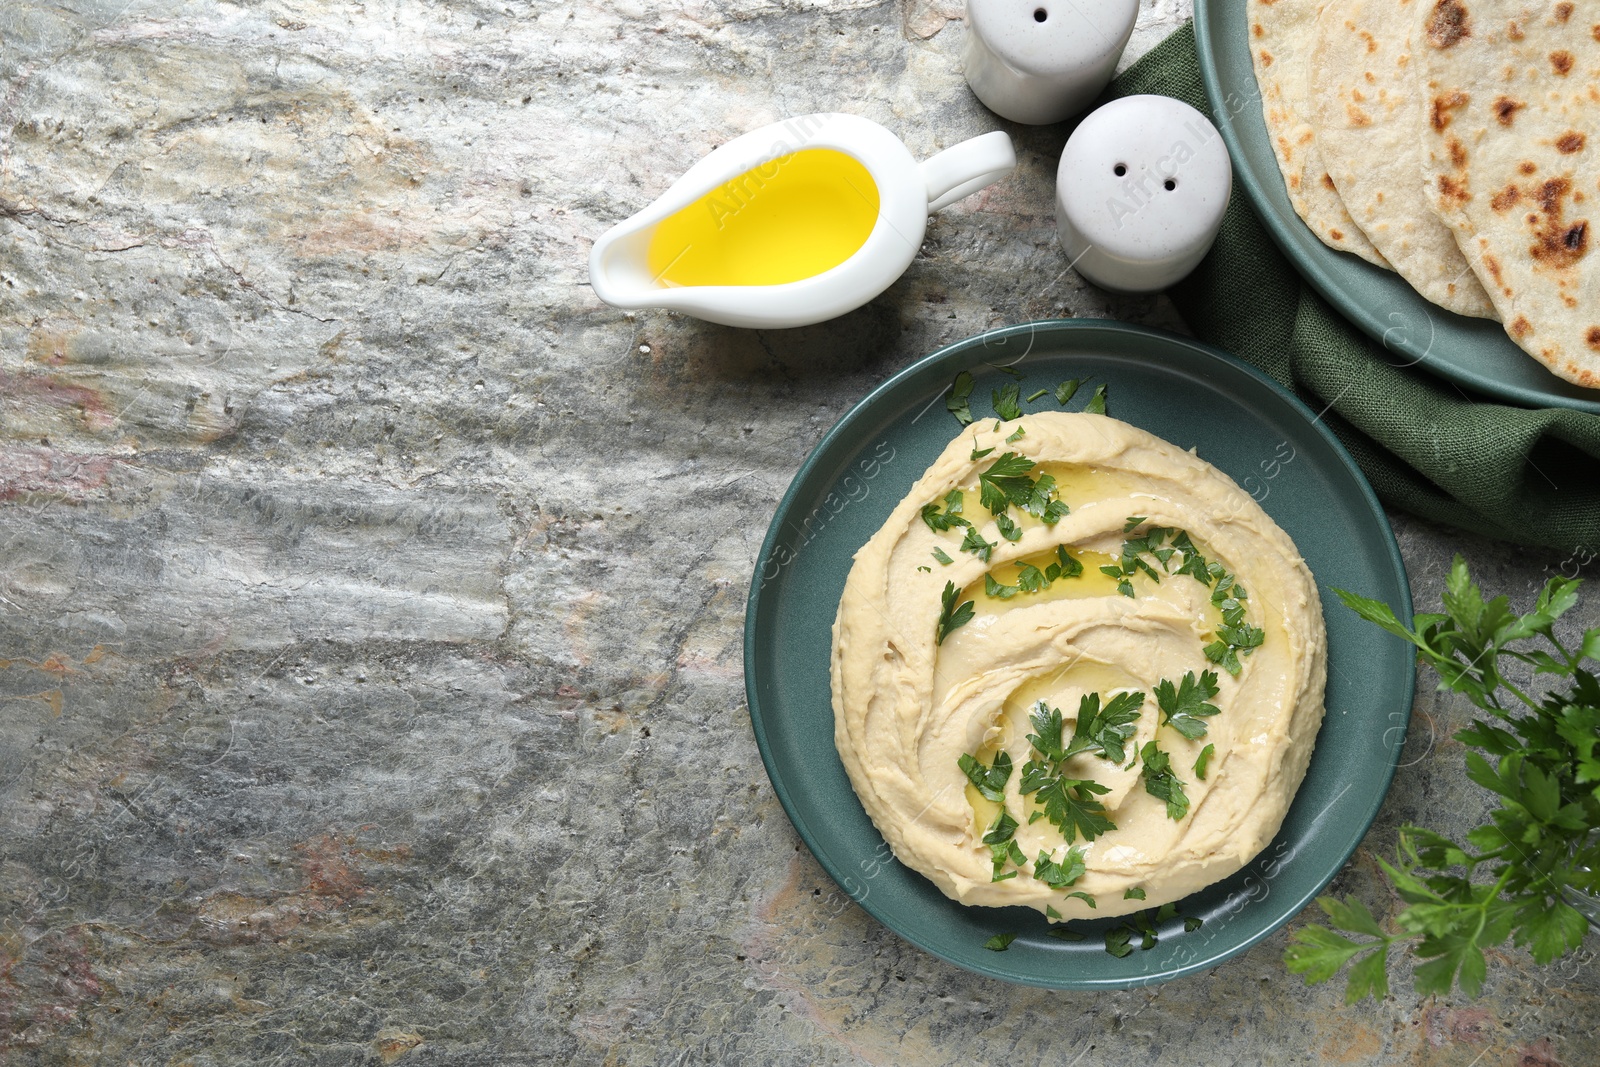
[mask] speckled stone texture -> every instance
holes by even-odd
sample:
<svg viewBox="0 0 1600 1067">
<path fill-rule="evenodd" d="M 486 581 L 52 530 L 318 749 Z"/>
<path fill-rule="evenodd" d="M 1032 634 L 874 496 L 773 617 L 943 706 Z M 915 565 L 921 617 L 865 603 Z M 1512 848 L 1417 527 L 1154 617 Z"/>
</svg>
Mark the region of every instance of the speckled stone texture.
<svg viewBox="0 0 1600 1067">
<path fill-rule="evenodd" d="M 757 333 L 602 307 L 585 283 L 588 244 L 722 140 L 785 115 L 844 107 L 896 129 L 920 157 L 1001 124 L 975 104 L 959 74 L 959 0 L 625 0 L 619 3 L 0 0 L 0 1061 L 9 1064 L 1140 1064 L 1375 1063 L 1581 1065 L 1600 1063 L 1600 970 L 1588 955 L 1541 972 L 1519 951 L 1496 954 L 1482 1000 L 1418 1001 L 1398 967 L 1393 999 L 1355 1010 L 1283 973 L 1284 933 L 1207 975 L 1135 992 L 1074 995 L 1015 988 L 968 975 L 908 947 L 849 902 L 799 844 L 762 771 L 743 701 L 740 637 L 747 583 L 769 514 L 810 445 L 871 386 L 942 343 L 999 324 L 1055 315 L 1104 316 L 1181 329 L 1164 301 L 1108 298 L 1069 271 L 1053 231 L 1051 187 L 1064 130 L 1016 128 L 1018 175 L 940 216 L 905 278 L 863 310 L 810 330 Z M 1469 715 L 1424 683 L 1405 763 L 1367 849 L 1385 852 L 1403 820 L 1464 829 L 1488 806 L 1447 735 Z M 1396 517 L 1420 605 L 1433 606 L 1450 554 L 1463 550 L 1487 587 L 1526 599 L 1548 573 L 1594 569 L 1586 559 L 1523 552 Z M 1188 14 L 1177 0 L 1146 0 L 1130 59 Z M 1339 881 L 1383 907 L 1365 848 Z"/>
</svg>

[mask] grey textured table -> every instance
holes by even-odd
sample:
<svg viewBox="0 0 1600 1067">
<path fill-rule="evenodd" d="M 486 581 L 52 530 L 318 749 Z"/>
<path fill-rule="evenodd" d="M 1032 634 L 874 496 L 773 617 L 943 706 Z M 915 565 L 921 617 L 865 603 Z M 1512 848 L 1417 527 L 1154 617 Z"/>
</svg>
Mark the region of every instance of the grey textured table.
<svg viewBox="0 0 1600 1067">
<path fill-rule="evenodd" d="M 1181 329 L 1164 301 L 1107 298 L 1068 271 L 1053 230 L 1051 188 L 1061 129 L 1016 129 L 1019 174 L 941 215 L 902 281 L 861 311 L 811 330 L 755 333 L 603 307 L 585 283 L 588 244 L 723 139 L 785 115 L 846 107 L 898 130 L 920 157 L 996 125 L 960 80 L 957 0 L 625 0 L 620 3 L 2 0 L 0 41 L 0 1063 L 695 1064 L 1255 1063 L 1592 1064 L 1600 1061 L 1600 972 L 1588 954 L 1541 972 L 1518 950 L 1494 955 L 1484 997 L 1420 1002 L 1397 967 L 1393 998 L 1355 1010 L 1283 973 L 1283 933 L 1205 976 L 1136 991 L 1079 996 L 1016 988 L 973 977 L 910 948 L 849 903 L 799 844 L 762 771 L 742 699 L 741 630 L 747 581 L 768 516 L 809 446 L 873 384 L 943 343 L 998 324 L 1051 316 L 1104 316 Z M 1488 808 L 1447 735 L 1468 713 L 1424 682 L 1405 762 L 1379 823 L 1339 884 L 1381 903 L 1372 860 L 1407 819 L 1461 830 Z M 1451 553 L 1463 551 L 1487 587 L 1527 601 L 1542 578 L 1587 561 L 1508 548 L 1394 516 L 1420 606 L 1433 605 Z M 1146 1 L 1130 59 L 1187 15 L 1175 0 Z"/>
</svg>

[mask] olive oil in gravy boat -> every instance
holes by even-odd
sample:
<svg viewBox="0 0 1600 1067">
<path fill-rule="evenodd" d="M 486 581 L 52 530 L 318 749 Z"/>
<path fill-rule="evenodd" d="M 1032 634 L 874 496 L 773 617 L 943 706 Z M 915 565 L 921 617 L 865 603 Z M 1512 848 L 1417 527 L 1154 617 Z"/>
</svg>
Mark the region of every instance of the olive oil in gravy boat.
<svg viewBox="0 0 1600 1067">
<path fill-rule="evenodd" d="M 692 167 L 650 206 L 604 233 L 590 255 L 590 283 L 604 302 L 623 309 L 665 308 L 717 323 L 752 328 L 794 327 L 827 320 L 864 305 L 891 285 L 912 261 L 920 247 L 929 214 L 991 184 L 1015 169 L 1015 154 L 1008 135 L 998 130 L 960 143 L 919 164 L 900 139 L 880 125 L 859 117 L 837 113 L 805 115 L 758 129 L 721 146 Z"/>
</svg>

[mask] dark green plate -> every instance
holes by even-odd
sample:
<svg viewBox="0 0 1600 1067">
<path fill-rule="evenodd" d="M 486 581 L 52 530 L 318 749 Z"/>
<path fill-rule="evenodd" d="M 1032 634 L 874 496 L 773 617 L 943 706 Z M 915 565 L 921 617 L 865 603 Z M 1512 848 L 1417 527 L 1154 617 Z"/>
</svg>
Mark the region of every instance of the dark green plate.
<svg viewBox="0 0 1600 1067">
<path fill-rule="evenodd" d="M 1397 274 L 1325 246 L 1304 224 L 1290 203 L 1264 122 L 1247 36 L 1246 0 L 1194 0 L 1194 24 L 1201 72 L 1216 122 L 1231 155 L 1234 172 L 1275 241 L 1313 287 L 1350 320 L 1406 362 L 1415 363 L 1440 376 L 1494 398 L 1528 406 L 1560 406 L 1600 413 L 1600 390 L 1584 390 L 1557 377 L 1512 342 L 1499 323 L 1455 315 L 1427 301 Z"/>
<path fill-rule="evenodd" d="M 881 922 L 913 944 L 969 970 L 1004 980 L 1057 988 L 1126 987 L 1158 982 L 1214 966 L 1267 936 L 1301 911 L 1345 863 L 1381 805 L 1404 740 L 1414 685 L 1410 646 L 1362 621 L 1337 603 L 1331 585 L 1383 600 L 1409 620 L 1410 596 L 1398 549 L 1376 498 L 1343 448 L 1301 403 L 1257 371 L 1187 338 L 1113 322 L 1078 320 L 1034 323 L 995 331 L 951 345 L 894 376 L 861 401 L 828 433 L 804 463 L 773 518 L 751 582 L 745 637 L 746 687 L 755 734 L 776 792 L 805 843 L 840 886 Z M 1205 926 L 1187 934 L 1176 919 L 1160 925 L 1160 944 L 1118 960 L 1102 948 L 1109 920 L 1074 924 L 1089 936 L 1078 944 L 1052 939 L 1042 916 L 1032 910 L 968 908 L 947 899 L 929 881 L 895 861 L 852 790 L 834 745 L 830 687 L 831 626 L 853 556 L 959 429 L 942 400 L 958 371 L 974 373 L 973 413 L 989 415 L 991 389 L 1014 380 L 989 365 L 1015 365 L 1024 397 L 1068 378 L 1090 379 L 1070 406 L 1081 409 L 1097 383 L 1108 383 L 1109 413 L 1197 453 L 1234 477 L 1293 538 L 1319 583 L 1330 644 L 1326 716 L 1306 779 L 1277 838 L 1240 873 L 1183 901 L 1179 914 L 1201 917 Z M 1005 953 L 985 950 L 984 942 L 1001 931 L 1020 935 Z M 1050 395 L 1024 409 L 1056 408 Z"/>
</svg>

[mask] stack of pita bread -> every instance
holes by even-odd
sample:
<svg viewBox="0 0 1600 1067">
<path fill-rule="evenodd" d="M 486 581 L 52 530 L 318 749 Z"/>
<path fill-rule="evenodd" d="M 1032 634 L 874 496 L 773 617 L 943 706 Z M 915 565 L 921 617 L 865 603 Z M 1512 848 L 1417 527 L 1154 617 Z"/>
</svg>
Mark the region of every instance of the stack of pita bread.
<svg viewBox="0 0 1600 1067">
<path fill-rule="evenodd" d="M 1595 0 L 1247 0 L 1251 49 L 1267 125 L 1293 207 L 1325 244 L 1396 271 L 1425 298 L 1458 314 L 1498 319 L 1518 345 L 1560 377 L 1581 386 L 1600 389 L 1600 3 Z"/>
</svg>

